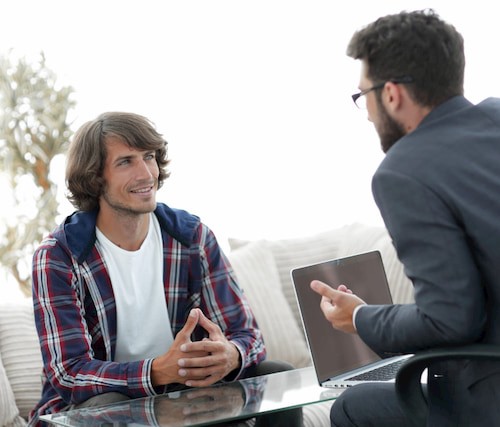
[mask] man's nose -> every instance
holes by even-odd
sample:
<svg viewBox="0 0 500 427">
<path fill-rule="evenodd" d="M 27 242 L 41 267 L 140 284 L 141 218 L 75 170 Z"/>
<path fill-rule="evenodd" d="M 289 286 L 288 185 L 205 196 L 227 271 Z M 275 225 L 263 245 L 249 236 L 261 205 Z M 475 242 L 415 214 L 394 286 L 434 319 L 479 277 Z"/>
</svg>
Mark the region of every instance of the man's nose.
<svg viewBox="0 0 500 427">
<path fill-rule="evenodd" d="M 150 179 L 153 175 L 149 165 L 146 161 L 142 160 L 141 159 L 138 163 L 136 170 L 137 175 L 139 179 Z"/>
</svg>

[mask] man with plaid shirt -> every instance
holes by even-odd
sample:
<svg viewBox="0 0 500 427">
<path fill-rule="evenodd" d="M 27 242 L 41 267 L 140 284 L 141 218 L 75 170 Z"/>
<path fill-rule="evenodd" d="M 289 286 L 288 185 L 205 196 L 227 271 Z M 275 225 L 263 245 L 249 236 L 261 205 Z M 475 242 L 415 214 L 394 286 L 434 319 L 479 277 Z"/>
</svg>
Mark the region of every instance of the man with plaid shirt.
<svg viewBox="0 0 500 427">
<path fill-rule="evenodd" d="M 66 174 L 70 202 L 78 209 L 49 235 L 35 252 L 33 262 L 33 294 L 36 322 L 44 363 L 44 382 L 41 400 L 31 415 L 30 424 L 37 425 L 39 415 L 85 406 L 90 406 L 153 395 L 181 387 L 197 387 L 290 368 L 281 362 L 264 362 L 265 350 L 261 334 L 245 296 L 235 280 L 234 274 L 212 231 L 195 216 L 156 202 L 156 193 L 168 176 L 166 142 L 145 117 L 129 113 L 105 113 L 78 129 L 70 146 Z"/>
</svg>

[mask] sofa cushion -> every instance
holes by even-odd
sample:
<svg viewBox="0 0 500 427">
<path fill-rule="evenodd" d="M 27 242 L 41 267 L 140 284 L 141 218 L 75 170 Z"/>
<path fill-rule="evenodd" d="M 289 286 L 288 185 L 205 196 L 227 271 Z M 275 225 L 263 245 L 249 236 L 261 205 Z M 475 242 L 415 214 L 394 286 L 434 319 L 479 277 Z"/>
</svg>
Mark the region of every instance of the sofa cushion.
<svg viewBox="0 0 500 427">
<path fill-rule="evenodd" d="M 309 366 L 311 362 L 307 346 L 301 331 L 296 323 L 289 305 L 282 292 L 279 277 L 271 251 L 262 242 L 256 241 L 230 252 L 228 256 L 239 283 L 246 295 L 263 335 L 267 350 L 268 359 L 287 361 L 297 368 Z"/>
<path fill-rule="evenodd" d="M 12 389 L 21 417 L 26 418 L 39 400 L 41 395 L 42 358 L 34 322 L 32 302 L 29 300 L 18 303 L 0 306 L 0 346 L 4 368 Z"/>
<path fill-rule="evenodd" d="M 5 426 L 12 425 L 17 418 L 19 418 L 19 412 L 17 408 L 14 395 L 9 382 L 3 365 L 0 351 L 0 426 Z"/>
</svg>

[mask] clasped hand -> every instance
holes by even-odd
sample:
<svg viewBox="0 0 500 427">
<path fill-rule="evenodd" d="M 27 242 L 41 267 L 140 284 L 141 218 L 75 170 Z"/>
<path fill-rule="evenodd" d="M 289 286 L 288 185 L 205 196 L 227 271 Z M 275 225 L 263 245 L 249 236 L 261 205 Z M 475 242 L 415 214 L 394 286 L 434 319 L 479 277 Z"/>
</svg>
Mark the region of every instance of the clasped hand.
<svg viewBox="0 0 500 427">
<path fill-rule="evenodd" d="M 177 335 L 170 349 L 164 354 L 154 359 L 152 366 L 151 375 L 153 385 L 162 385 L 174 383 L 181 383 L 191 387 L 204 387 L 212 384 L 222 379 L 240 366 L 240 356 L 236 346 L 229 341 L 222 332 L 219 326 L 208 319 L 201 310 L 196 308 L 191 310 L 185 325 Z M 203 327 L 208 333 L 208 337 L 200 341 L 195 342 L 191 341 L 191 335 L 197 325 Z"/>
</svg>

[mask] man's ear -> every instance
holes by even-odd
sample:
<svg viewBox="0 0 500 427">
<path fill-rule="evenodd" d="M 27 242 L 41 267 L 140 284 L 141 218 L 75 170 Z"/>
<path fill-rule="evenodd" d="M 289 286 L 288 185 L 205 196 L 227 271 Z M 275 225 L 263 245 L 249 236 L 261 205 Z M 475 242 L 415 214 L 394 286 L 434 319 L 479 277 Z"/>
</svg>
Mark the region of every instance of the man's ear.
<svg viewBox="0 0 500 427">
<path fill-rule="evenodd" d="M 387 82 L 384 87 L 382 91 L 382 101 L 388 111 L 395 113 L 400 109 L 403 99 L 404 95 L 402 92 L 402 86 L 391 82 Z"/>
</svg>

